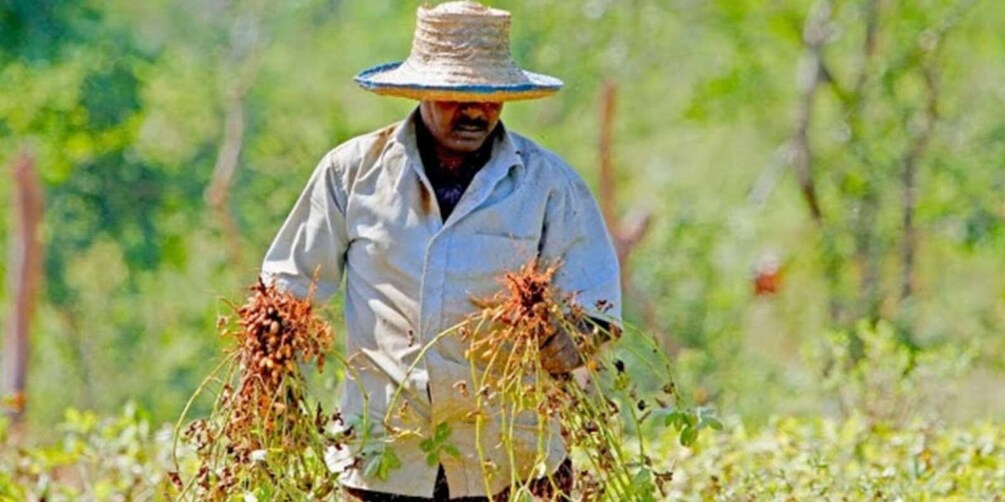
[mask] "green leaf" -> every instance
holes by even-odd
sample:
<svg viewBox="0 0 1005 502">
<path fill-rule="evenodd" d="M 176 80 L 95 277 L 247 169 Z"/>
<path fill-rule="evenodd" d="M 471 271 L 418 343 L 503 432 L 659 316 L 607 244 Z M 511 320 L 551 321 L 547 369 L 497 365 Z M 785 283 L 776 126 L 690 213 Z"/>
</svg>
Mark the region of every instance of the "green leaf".
<svg viewBox="0 0 1005 502">
<path fill-rule="evenodd" d="M 437 428 L 434 434 L 434 441 L 437 443 L 442 443 L 450 436 L 451 432 L 449 425 L 445 421 L 437 426 Z"/>
<path fill-rule="evenodd" d="M 679 439 L 682 446 L 689 447 L 694 444 L 697 438 L 697 428 L 690 425 L 686 425 L 681 431 Z"/>
<path fill-rule="evenodd" d="M 364 470 L 364 477 L 372 478 L 375 477 L 379 477 L 381 465 L 381 459 L 382 457 L 378 455 L 371 458 L 367 461 Z"/>
<path fill-rule="evenodd" d="M 390 472 L 401 467 L 401 462 L 395 454 L 392 449 L 385 447 L 380 457 L 380 461 L 377 475 L 380 480 L 386 480 Z"/>
<path fill-rule="evenodd" d="M 635 474 L 632 481 L 633 487 L 633 500 L 640 502 L 657 502 L 654 497 L 656 489 L 652 470 L 647 467 L 643 467 Z"/>
<path fill-rule="evenodd" d="M 683 414 L 678 411 L 674 411 L 666 416 L 664 420 L 665 425 L 674 427 L 676 429 L 680 429 L 684 424 Z"/>
<path fill-rule="evenodd" d="M 698 424 L 698 420 L 696 416 L 692 413 L 682 413 L 682 419 L 684 427 L 688 427 L 695 428 Z"/>
<path fill-rule="evenodd" d="M 428 466 L 434 467 L 439 464 L 439 453 L 434 451 L 427 454 L 425 458 Z"/>
<path fill-rule="evenodd" d="M 614 391 L 623 391 L 628 388 L 630 381 L 625 373 L 621 373 L 614 379 L 613 386 Z"/>
<path fill-rule="evenodd" d="M 644 487 L 649 484 L 652 480 L 651 471 L 647 468 L 642 468 L 635 474 L 633 482 L 637 487 Z"/>
<path fill-rule="evenodd" d="M 389 448 L 385 450 L 385 455 L 388 459 L 388 463 L 392 469 L 400 468 L 402 464 L 400 460 L 392 450 Z"/>
<path fill-rule="evenodd" d="M 720 421 L 714 417 L 709 416 L 704 418 L 704 425 L 718 431 L 722 431 L 724 427 Z"/>
<path fill-rule="evenodd" d="M 701 407 L 697 409 L 698 428 L 709 427 L 716 430 L 723 430 L 723 427 L 720 421 L 718 421 L 712 409 L 707 407 Z"/>
<path fill-rule="evenodd" d="M 442 451 L 446 453 L 455 458 L 460 458 L 460 453 L 458 449 L 452 444 L 446 444 L 442 446 Z"/>
</svg>

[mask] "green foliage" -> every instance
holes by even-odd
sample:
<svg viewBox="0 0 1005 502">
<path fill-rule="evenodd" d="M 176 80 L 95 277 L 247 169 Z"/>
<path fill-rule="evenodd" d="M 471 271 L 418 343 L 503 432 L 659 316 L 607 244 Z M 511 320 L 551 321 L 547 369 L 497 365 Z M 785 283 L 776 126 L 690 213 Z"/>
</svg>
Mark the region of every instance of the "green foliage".
<svg viewBox="0 0 1005 502">
<path fill-rule="evenodd" d="M 386 480 L 391 471 L 401 467 L 401 463 L 390 445 L 374 442 L 366 445 L 363 451 L 363 457 L 367 458 L 363 470 L 364 476 L 382 480 Z"/>
<path fill-rule="evenodd" d="M 706 427 L 718 431 L 722 431 L 724 427 L 720 421 L 716 418 L 710 409 L 702 407 L 697 410 L 697 416 L 678 411 L 674 411 L 666 415 L 664 424 L 679 430 L 679 442 L 681 446 L 690 447 L 694 444 L 697 439 L 699 430 Z"/>
<path fill-rule="evenodd" d="M 981 500 L 993 499 L 1005 490 L 1005 457 L 1003 429 L 999 423 L 977 423 L 964 427 L 950 427 L 937 422 L 917 421 L 901 427 L 876 425 L 858 415 L 843 421 L 817 418 L 807 419 L 774 419 L 761 429 L 732 424 L 722 434 L 702 435 L 690 451 L 667 447 L 666 456 L 677 459 L 671 498 L 678 500 L 793 499 L 799 500 L 840 498 L 845 499 L 916 500 L 920 499 Z"/>
<path fill-rule="evenodd" d="M 443 422 L 436 427 L 432 436 L 427 438 L 420 442 L 420 447 L 422 451 L 427 453 L 426 460 L 427 464 L 434 467 L 439 465 L 442 452 L 456 458 L 460 457 L 460 451 L 452 444 L 447 442 L 451 432 L 449 423 Z"/>
<path fill-rule="evenodd" d="M 119 415 L 100 418 L 95 414 L 70 408 L 66 412 L 63 422 L 56 428 L 58 441 L 30 447 L 13 445 L 5 433 L 6 424 L 0 423 L 0 467 L 0 496 L 16 499 L 76 500 L 80 499 L 107 500 L 120 498 L 149 500 L 162 497 L 168 484 L 167 474 L 170 464 L 171 431 L 166 426 L 158 429 L 151 425 L 148 415 L 133 404 L 128 404 Z"/>
<path fill-rule="evenodd" d="M 71 1 L 52 1 L 41 4 L 27 0 L 12 0 L 0 5 L 0 24 L 5 28 L 0 34 L 0 57 L 5 62 L 17 57 L 36 62 L 52 61 L 58 58 L 66 47 L 83 42 L 87 36 L 93 34 L 100 25 L 97 18 L 101 15 L 86 3 Z"/>
<path fill-rule="evenodd" d="M 738 498 L 846 498 L 915 499 L 931 497 L 967 500 L 985 500 L 1005 491 L 1005 450 L 1002 423 L 976 422 L 962 427 L 920 420 L 899 426 L 879 425 L 857 414 L 841 421 L 818 418 L 775 418 L 762 427 L 744 425 L 733 416 L 723 432 L 700 435 L 691 448 L 680 448 L 674 435 L 652 443 L 659 455 L 674 466 L 670 496 L 676 500 L 732 500 Z M 159 499 L 169 494 L 170 428 L 154 430 L 141 412 L 129 406 L 120 415 L 102 419 L 90 413 L 70 411 L 50 444 L 12 448 L 0 423 L 0 495 L 17 499 L 47 497 L 51 500 L 130 498 Z M 376 476 L 382 464 L 392 467 L 398 459 L 386 448 L 373 463 Z M 648 468 L 638 470 L 636 482 L 642 487 L 656 473 Z M 271 494 L 261 491 L 249 494 L 268 501 Z"/>
<path fill-rule="evenodd" d="M 622 212 L 650 210 L 654 224 L 624 269 L 631 284 L 625 307 L 630 321 L 660 335 L 692 400 L 760 424 L 775 414 L 849 415 L 857 411 L 897 421 L 913 414 L 920 393 L 934 394 L 947 374 L 981 391 L 957 393 L 953 406 L 924 405 L 924 415 L 1004 417 L 1002 389 L 1005 216 L 1001 194 L 1005 188 L 1005 108 L 1000 83 L 1005 81 L 1005 4 L 963 1 L 877 2 L 877 49 L 867 62 L 863 54 L 870 0 L 631 1 L 499 0 L 488 3 L 513 11 L 513 55 L 525 67 L 563 78 L 564 90 L 550 100 L 506 104 L 505 124 L 556 151 L 595 186 L 600 85 L 608 78 L 619 86 L 613 155 Z M 40 430 L 59 422 L 67 405 L 111 414 L 132 398 L 158 421 L 174 418 L 221 348 L 213 333 L 221 296 L 231 296 L 254 277 L 261 257 L 318 159 L 337 143 L 402 118 L 415 103 L 373 96 L 356 88 L 350 77 L 366 66 L 407 56 L 418 1 L 197 2 L 192 0 L 10 1 L 0 3 L 0 162 L 25 149 L 33 154 L 45 188 L 45 285 L 33 332 L 27 407 L 29 421 Z M 831 3 L 821 54 L 834 78 L 815 93 L 808 137 L 824 220 L 820 226 L 809 217 L 784 147 L 797 129 L 806 22 L 820 3 Z M 937 77 L 937 119 L 917 160 L 914 289 L 906 299 L 900 293 L 903 236 L 902 167 L 924 127 L 930 73 Z M 232 237 L 203 199 L 225 135 L 228 106 L 239 95 L 244 124 L 238 165 L 226 206 L 237 234 Z M 751 294 L 752 268 L 764 254 L 778 255 L 784 274 L 779 293 L 765 298 Z M 8 256 L 11 211 L 0 217 L 0 252 Z M 0 207 L 13 207 L 10 183 L 0 181 Z M 334 379 L 319 388 L 319 401 L 334 400 Z M 845 347 L 863 360 L 836 363 Z M 865 365 L 881 365 L 884 376 L 860 374 Z"/>
<path fill-rule="evenodd" d="M 836 399 L 844 416 L 859 415 L 875 423 L 888 424 L 906 424 L 913 419 L 924 418 L 935 421 L 944 416 L 944 408 L 951 406 L 960 380 L 973 366 L 976 350 L 962 345 L 941 347 L 937 350 L 916 351 L 905 345 L 892 326 L 884 322 L 873 328 L 863 321 L 853 333 L 842 332 L 823 337 L 817 343 L 811 356 L 824 376 L 820 383 L 824 390 Z"/>
</svg>

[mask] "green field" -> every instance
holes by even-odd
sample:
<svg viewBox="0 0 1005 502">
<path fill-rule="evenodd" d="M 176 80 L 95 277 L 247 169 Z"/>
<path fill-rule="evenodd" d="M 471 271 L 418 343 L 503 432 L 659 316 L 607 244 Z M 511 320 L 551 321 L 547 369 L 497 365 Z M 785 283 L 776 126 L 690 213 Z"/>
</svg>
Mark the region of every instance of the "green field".
<svg viewBox="0 0 1005 502">
<path fill-rule="evenodd" d="M 507 127 L 537 141 L 572 164 L 609 211 L 608 225 L 622 237 L 647 218 L 648 224 L 623 264 L 626 321 L 656 338 L 671 362 L 682 399 L 690 409 L 714 410 L 726 430 L 703 429 L 691 449 L 679 446 L 679 431 L 644 430 L 639 437 L 665 455 L 675 495 L 685 499 L 994 500 L 1005 491 L 1005 164 L 1005 3 L 988 0 L 776 0 L 538 0 L 486 2 L 513 12 L 512 54 L 523 67 L 562 78 L 566 87 L 550 99 L 506 104 L 502 117 Z M 351 77 L 366 67 L 407 57 L 418 0 L 300 0 L 287 2 L 166 0 L 0 1 L 0 313 L 5 355 L 11 356 L 23 195 L 13 177 L 15 165 L 28 165 L 37 178 L 43 207 L 36 230 L 39 278 L 29 328 L 24 395 L 12 392 L 8 358 L 3 362 L 4 443 L 0 453 L 0 498 L 141 499 L 163 495 L 172 425 L 197 387 L 221 359 L 225 344 L 215 325 L 255 280 L 263 256 L 319 158 L 343 141 L 404 118 L 416 102 L 377 96 L 356 88 Z M 311 399 L 331 411 L 343 373 L 334 370 L 311 378 Z M 324 313 L 340 335 L 342 298 L 338 293 Z M 609 130 L 610 171 L 601 172 L 601 130 Z M 602 120 L 605 91 L 614 99 L 614 115 Z M 201 399 L 190 415 L 209 414 L 212 403 Z"/>
</svg>

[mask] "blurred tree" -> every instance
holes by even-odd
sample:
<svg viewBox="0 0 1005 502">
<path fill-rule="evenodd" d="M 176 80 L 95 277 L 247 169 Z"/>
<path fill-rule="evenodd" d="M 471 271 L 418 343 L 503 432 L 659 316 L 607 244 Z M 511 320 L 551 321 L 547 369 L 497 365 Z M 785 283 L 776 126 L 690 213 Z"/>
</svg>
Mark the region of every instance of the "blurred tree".
<svg viewBox="0 0 1005 502">
<path fill-rule="evenodd" d="M 557 152 L 598 189 L 653 215 L 646 237 L 632 252 L 629 280 L 653 308 L 626 301 L 628 321 L 652 319 L 659 332 L 672 336 L 692 380 L 746 414 L 790 406 L 800 365 L 799 345 L 831 327 L 852 326 L 858 317 L 897 319 L 901 334 L 921 344 L 980 339 L 991 361 L 1005 350 L 1000 334 L 1005 277 L 997 273 L 1005 250 L 1005 101 L 1000 82 L 1005 81 L 1005 5 L 999 2 L 838 0 L 724 0 L 534 1 L 495 0 L 487 3 L 513 11 L 513 55 L 522 65 L 561 77 L 567 86 L 552 99 L 506 105 L 506 125 Z M 369 65 L 406 57 L 420 0 L 399 1 L 125 0 L 0 0 L 0 155 L 5 164 L 24 144 L 32 147 L 49 206 L 42 222 L 46 283 L 32 361 L 31 392 L 48 398 L 31 412 L 52 423 L 65 403 L 112 408 L 133 394 L 159 419 L 172 415 L 213 357 L 217 341 L 208 335 L 220 308 L 215 296 L 235 294 L 254 277 L 261 257 L 320 156 L 350 137 L 402 119 L 415 102 L 370 96 L 356 88 L 351 76 Z M 605 78 L 618 82 L 618 119 L 606 130 L 618 169 L 600 177 L 596 148 L 598 99 Z M 766 254 L 776 254 L 785 271 L 784 288 L 757 298 L 751 288 L 753 265 Z"/>
<path fill-rule="evenodd" d="M 910 306 L 916 301 L 919 245 L 926 228 L 919 225 L 919 212 L 929 192 L 926 172 L 945 165 L 942 158 L 951 151 L 952 128 L 942 124 L 960 119 L 943 113 L 943 102 L 968 84 L 957 75 L 945 78 L 975 40 L 946 48 L 956 37 L 965 40 L 980 36 L 978 31 L 967 33 L 963 25 L 974 23 L 976 2 L 968 0 L 892 3 L 875 0 L 809 2 L 782 2 L 759 12 L 748 2 L 721 2 L 705 13 L 727 30 L 745 68 L 731 70 L 702 84 L 688 112 L 692 119 L 706 121 L 717 107 L 778 116 L 770 106 L 756 111 L 745 107 L 765 101 L 754 93 L 776 94 L 784 82 L 765 77 L 758 63 L 781 45 L 797 42 L 802 53 L 797 66 L 792 125 L 777 154 L 755 181 L 749 199 L 758 207 L 763 205 L 784 167 L 791 165 L 810 220 L 817 228 L 816 244 L 822 275 L 826 281 L 831 324 L 850 328 L 860 319 L 898 318 L 905 341 L 912 344 Z M 966 184 L 981 182 L 966 174 L 957 180 Z M 762 26 L 780 26 L 779 30 L 760 31 Z M 954 162 L 970 162 L 972 156 Z"/>
<path fill-rule="evenodd" d="M 822 248 L 831 286 L 832 318 L 838 325 L 849 326 L 860 318 L 875 320 L 896 315 L 896 307 L 883 311 L 883 304 L 897 305 L 910 299 L 914 292 L 915 258 L 918 244 L 916 222 L 919 168 L 927 162 L 927 149 L 939 118 L 940 80 L 945 58 L 940 48 L 946 36 L 950 36 L 973 3 L 966 0 L 927 6 L 880 3 L 874 0 L 843 5 L 855 15 L 832 19 L 831 2 L 819 2 L 804 29 L 807 58 L 800 81 L 811 83 L 802 89 L 806 109 L 812 109 L 816 92 L 825 85 L 831 92 L 833 112 L 826 117 L 845 129 L 840 150 L 834 148 L 829 131 L 818 133 L 815 140 L 824 153 L 815 157 L 806 138 L 811 134 L 808 114 L 798 125 L 793 152 L 804 189 L 812 189 L 810 171 L 817 168 L 834 187 L 827 214 L 822 214 L 819 204 L 807 195 L 810 211 L 821 228 Z M 837 47 L 826 53 L 826 46 L 842 26 L 849 26 L 842 31 L 860 33 L 859 48 Z M 842 269 L 854 269 L 858 281 L 851 294 L 840 292 Z M 852 242 L 852 260 L 846 260 L 837 254 L 838 241 Z M 894 260 L 900 261 L 899 274 L 883 274 L 884 264 Z M 904 341 L 914 343 L 908 319 L 902 319 Z M 852 61 L 841 66 L 830 63 L 834 60 Z"/>
<path fill-rule="evenodd" d="M 80 301 L 81 286 L 67 281 L 76 258 L 100 241 L 111 240 L 121 247 L 128 271 L 156 270 L 173 249 L 165 242 L 181 238 L 161 223 L 166 214 L 178 215 L 185 206 L 167 204 L 172 192 L 185 189 L 189 177 L 137 156 L 133 147 L 143 116 L 141 93 L 143 71 L 156 61 L 156 53 L 141 48 L 129 31 L 109 26 L 98 6 L 76 2 L 12 2 L 1 5 L 2 29 L 0 84 L 4 98 L 0 100 L 0 123 L 10 139 L 7 147 L 30 144 L 39 152 L 37 162 L 49 204 L 44 217 L 46 298 L 66 324 L 64 343 L 72 356 L 69 360 L 80 380 L 81 404 L 92 405 L 101 383 L 92 381 L 91 374 L 104 363 L 92 347 L 96 341 L 84 327 Z M 135 274 L 122 286 L 126 292 L 138 293 Z M 115 349 L 129 352 L 129 337 L 119 338 Z M 198 215 L 190 212 L 187 217 L 192 222 Z"/>
<path fill-rule="evenodd" d="M 42 251 L 39 241 L 39 222 L 42 216 L 43 202 L 37 176 L 34 170 L 34 160 L 30 154 L 24 152 L 14 160 L 11 172 L 11 186 L 15 189 L 14 204 L 16 222 L 10 239 L 11 251 L 9 262 L 10 273 L 7 288 L 11 298 L 9 316 L 4 327 L 3 346 L 3 379 L 0 388 L 0 398 L 10 398 L 14 404 L 7 414 L 16 422 L 21 422 L 25 406 L 25 390 L 28 367 L 30 332 L 38 298 Z"/>
</svg>

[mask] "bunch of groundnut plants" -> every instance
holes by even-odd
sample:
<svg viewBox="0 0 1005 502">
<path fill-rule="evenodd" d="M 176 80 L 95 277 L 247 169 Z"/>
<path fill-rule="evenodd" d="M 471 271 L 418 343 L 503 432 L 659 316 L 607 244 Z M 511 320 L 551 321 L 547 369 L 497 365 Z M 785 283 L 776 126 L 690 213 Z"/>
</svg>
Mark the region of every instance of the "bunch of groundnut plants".
<svg viewBox="0 0 1005 502">
<path fill-rule="evenodd" d="M 651 337 L 631 327 L 619 328 L 587 315 L 572 293 L 560 291 L 552 284 L 557 268 L 532 262 L 500 278 L 501 290 L 495 297 L 475 301 L 475 314 L 432 339 L 421 351 L 413 369 L 429 349 L 445 337 L 457 337 L 466 344 L 473 388 L 457 389 L 472 401 L 477 433 L 494 423 L 503 434 L 498 445 L 476 444 L 487 492 L 501 471 L 486 455 L 485 447 L 507 448 L 514 466 L 514 426 L 519 415 L 538 414 L 540 436 L 550 435 L 556 423 L 572 460 L 575 480 L 570 496 L 547 490 L 552 500 L 663 500 L 672 478 L 672 463 L 659 454 L 658 442 L 673 440 L 689 446 L 703 427 L 721 428 L 717 420 L 703 409 L 696 412 L 682 403 L 665 356 Z M 420 444 L 433 466 L 442 454 L 458 456 L 458 449 L 450 443 L 449 424 L 405 430 L 394 420 L 404 406 L 394 394 L 382 422 L 388 435 L 371 439 L 374 417 L 347 417 L 308 401 L 305 371 L 322 371 L 326 354 L 336 359 L 346 373 L 354 375 L 352 360 L 332 353 L 333 331 L 312 307 L 310 295 L 302 300 L 259 281 L 244 306 L 232 306 L 235 316 L 221 318 L 218 331 L 233 342 L 220 366 L 206 378 L 179 419 L 176 434 L 181 459 L 172 473 L 171 498 L 209 500 L 263 500 L 340 499 L 339 476 L 345 469 L 359 469 L 366 476 L 384 478 L 401 464 L 394 452 L 395 437 L 426 435 Z M 572 335 L 585 364 L 571 374 L 551 375 L 541 365 L 541 346 L 561 329 Z M 510 472 L 508 500 L 534 500 L 529 480 Z M 535 458 L 518 462 L 532 467 L 533 477 L 546 476 L 547 446 L 542 438 Z M 187 416 L 194 401 L 207 394 L 216 399 L 208 416 L 192 420 Z M 591 310 L 603 312 L 608 307 L 602 302 Z M 346 462 L 345 447 L 352 451 Z"/>
</svg>

